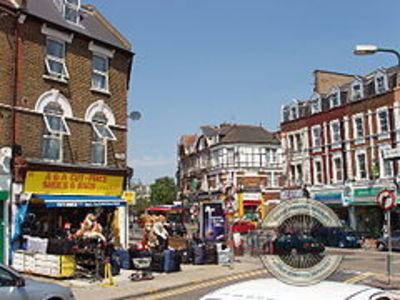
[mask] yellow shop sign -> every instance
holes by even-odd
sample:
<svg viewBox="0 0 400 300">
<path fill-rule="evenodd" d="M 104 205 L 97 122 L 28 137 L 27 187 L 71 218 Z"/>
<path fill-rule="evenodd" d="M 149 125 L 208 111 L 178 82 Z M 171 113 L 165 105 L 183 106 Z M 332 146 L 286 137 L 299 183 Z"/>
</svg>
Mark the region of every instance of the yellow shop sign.
<svg viewBox="0 0 400 300">
<path fill-rule="evenodd" d="M 113 196 L 120 196 L 123 191 L 123 182 L 124 178 L 120 176 L 114 176 L 94 174 L 82 173 L 55 172 L 37 171 L 28 171 L 26 177 L 24 191 L 25 193 L 46 194 L 80 195 L 90 195 Z"/>
</svg>

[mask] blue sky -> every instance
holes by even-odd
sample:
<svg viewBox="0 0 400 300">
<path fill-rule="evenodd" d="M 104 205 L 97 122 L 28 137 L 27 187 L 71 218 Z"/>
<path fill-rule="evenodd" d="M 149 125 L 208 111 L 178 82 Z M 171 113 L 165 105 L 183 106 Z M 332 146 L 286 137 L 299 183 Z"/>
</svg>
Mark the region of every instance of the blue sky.
<svg viewBox="0 0 400 300">
<path fill-rule="evenodd" d="M 399 1 L 345 0 L 328 1 L 324 0 L 158 0 L 91 0 L 84 2 L 96 5 L 109 20 L 132 42 L 136 54 L 129 96 L 129 110 L 139 110 L 142 114 L 142 120 L 129 124 L 129 163 L 135 170 L 135 178 L 150 184 L 155 178 L 166 175 L 174 176 L 176 169 L 176 146 L 180 135 L 197 133 L 202 124 L 218 124 L 226 121 L 247 124 L 262 124 L 271 130 L 279 129 L 280 107 L 294 98 L 305 99 L 311 95 L 313 84 L 312 72 L 315 68 L 362 75 L 382 66 L 387 67 L 396 63 L 396 58 L 384 53 L 363 57 L 351 55 L 354 44 L 373 44 L 400 49 Z"/>
</svg>

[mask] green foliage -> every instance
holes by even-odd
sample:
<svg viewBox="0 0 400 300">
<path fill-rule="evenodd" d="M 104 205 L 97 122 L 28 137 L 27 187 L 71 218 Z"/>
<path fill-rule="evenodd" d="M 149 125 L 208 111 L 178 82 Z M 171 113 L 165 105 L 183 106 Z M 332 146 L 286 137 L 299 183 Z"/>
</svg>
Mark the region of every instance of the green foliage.
<svg viewBox="0 0 400 300">
<path fill-rule="evenodd" d="M 151 204 L 155 205 L 162 204 L 172 204 L 176 200 L 177 190 L 174 180 L 172 177 L 162 177 L 157 179 L 156 179 L 154 183 L 150 185 L 150 200 Z"/>
</svg>

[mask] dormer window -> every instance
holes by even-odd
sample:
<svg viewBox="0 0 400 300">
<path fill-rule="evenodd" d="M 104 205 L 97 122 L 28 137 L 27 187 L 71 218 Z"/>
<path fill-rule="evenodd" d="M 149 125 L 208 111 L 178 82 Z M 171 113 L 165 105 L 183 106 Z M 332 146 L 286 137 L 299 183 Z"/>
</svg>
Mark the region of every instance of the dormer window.
<svg viewBox="0 0 400 300">
<path fill-rule="evenodd" d="M 386 74 L 379 72 L 375 75 L 374 80 L 375 90 L 376 94 L 380 94 L 386 92 L 388 89 L 388 85 L 387 78 Z"/>
<path fill-rule="evenodd" d="M 75 24 L 79 24 L 80 20 L 80 13 L 79 15 L 81 5 L 80 4 L 80 0 L 64 0 L 64 18 L 68 21 Z"/>
<path fill-rule="evenodd" d="M 340 106 L 340 90 L 338 89 L 334 89 L 329 96 L 329 98 L 330 108 L 334 108 Z"/>
<path fill-rule="evenodd" d="M 291 107 L 291 120 L 293 120 L 297 119 L 298 115 L 297 117 L 297 108 L 295 107 Z"/>
<path fill-rule="evenodd" d="M 318 113 L 321 112 L 321 99 L 319 95 L 315 93 L 311 99 L 311 110 L 312 114 Z"/>
<path fill-rule="evenodd" d="M 358 80 L 356 81 L 354 81 L 351 86 L 351 99 L 354 101 L 362 99 L 364 95 L 363 86 L 362 81 Z"/>
</svg>

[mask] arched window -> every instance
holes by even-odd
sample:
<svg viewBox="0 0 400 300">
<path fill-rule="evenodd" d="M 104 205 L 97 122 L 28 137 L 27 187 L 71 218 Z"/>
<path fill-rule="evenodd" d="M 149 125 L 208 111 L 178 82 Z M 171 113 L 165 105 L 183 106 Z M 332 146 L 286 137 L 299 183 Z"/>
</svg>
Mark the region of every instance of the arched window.
<svg viewBox="0 0 400 300">
<path fill-rule="evenodd" d="M 107 165 L 107 147 L 108 141 L 112 140 L 116 140 L 116 138 L 109 126 L 116 124 L 114 116 L 110 107 L 102 100 L 98 100 L 90 105 L 87 110 L 85 116 L 86 121 L 91 122 L 92 126 L 91 154 L 91 160 L 92 164 L 99 165 Z"/>
<path fill-rule="evenodd" d="M 108 125 L 108 120 L 103 112 L 96 112 L 93 117 L 91 121 L 92 121 L 92 126 L 93 132 L 91 146 L 91 163 L 98 165 L 107 165 L 107 142 L 110 140 L 116 140 L 115 136 L 111 130 Z"/>
<path fill-rule="evenodd" d="M 63 157 L 62 148 L 63 136 L 71 134 L 64 117 L 73 117 L 71 107 L 68 100 L 56 89 L 52 89 L 42 94 L 36 103 L 35 110 L 43 115 L 44 124 L 45 124 L 42 141 L 42 159 L 50 161 L 61 162 Z"/>
<path fill-rule="evenodd" d="M 46 160 L 57 161 L 62 161 L 62 144 L 64 135 L 69 135 L 70 131 L 64 118 L 64 112 L 60 104 L 56 102 L 50 102 L 45 106 L 43 111 L 43 115 L 45 126 L 42 142 L 42 158 Z"/>
</svg>

